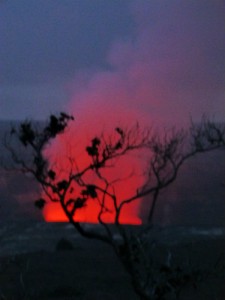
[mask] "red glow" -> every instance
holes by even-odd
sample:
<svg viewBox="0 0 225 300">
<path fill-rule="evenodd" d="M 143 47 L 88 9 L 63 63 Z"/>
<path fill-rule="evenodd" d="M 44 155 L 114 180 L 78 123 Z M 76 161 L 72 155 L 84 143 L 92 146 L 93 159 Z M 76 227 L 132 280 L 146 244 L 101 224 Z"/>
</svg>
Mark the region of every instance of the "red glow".
<svg viewBox="0 0 225 300">
<path fill-rule="evenodd" d="M 45 209 L 44 215 L 45 221 L 50 222 L 68 222 L 68 218 L 67 217 L 59 205 L 54 204 L 50 203 Z M 92 223 L 98 223 L 97 215 L 99 210 L 99 207 L 95 206 L 93 211 L 93 206 L 90 205 L 88 208 L 78 212 L 76 216 L 76 221 L 87 223 L 85 222 Z M 137 217 L 134 214 L 133 216 L 125 214 L 121 219 L 120 223 L 122 224 L 126 224 L 141 225 L 142 223 L 141 219 Z M 112 215 L 108 214 L 103 220 L 107 223 L 114 223 L 114 220 Z"/>
<path fill-rule="evenodd" d="M 113 110 L 102 102 L 97 105 L 88 105 L 80 107 L 78 116 L 72 124 L 69 131 L 58 137 L 47 151 L 48 156 L 53 165 L 53 170 L 55 165 L 61 170 L 60 179 L 66 178 L 66 174 L 71 166 L 67 157 L 74 157 L 80 170 L 90 164 L 90 158 L 85 150 L 86 146 L 90 144 L 91 139 L 104 133 L 106 137 L 111 133 L 115 134 L 114 128 L 118 126 L 122 127 L 128 125 L 129 127 L 135 124 L 137 114 L 133 111 L 125 115 L 120 106 L 114 105 Z M 141 161 L 133 154 L 124 157 L 120 160 L 116 162 L 114 166 L 103 171 L 110 181 L 115 180 L 114 186 L 117 198 L 119 203 L 135 194 L 137 189 L 144 183 L 141 173 Z M 89 199 L 87 206 L 76 211 L 75 220 L 81 222 L 98 223 L 98 216 L 100 207 L 96 199 Z M 140 201 L 135 202 L 124 206 L 119 219 L 120 223 L 127 224 L 141 224 L 141 220 L 138 216 Z M 68 221 L 59 204 L 50 202 L 44 209 L 44 217 L 47 222 L 60 222 Z M 107 200 L 107 206 L 112 211 L 102 214 L 102 220 L 107 223 L 113 223 L 115 218 L 114 208 L 111 199 Z M 99 184 L 95 177 L 90 173 L 85 179 L 89 184 Z M 73 107 L 70 111 L 77 111 Z"/>
<path fill-rule="evenodd" d="M 118 204 L 122 200 L 126 199 L 135 193 L 136 189 L 141 183 L 141 177 L 133 176 L 129 176 L 133 170 L 132 157 L 128 157 L 119 163 L 118 161 L 118 166 L 114 168 L 108 170 L 103 173 L 112 180 L 122 179 L 114 184 L 116 195 L 118 199 Z M 77 210 L 75 216 L 75 220 L 81 222 L 98 223 L 98 216 L 100 209 L 99 204 L 96 199 L 90 199 L 85 207 Z M 44 217 L 46 221 L 51 222 L 64 222 L 68 221 L 68 220 L 59 203 L 49 202 L 44 209 Z M 141 224 L 141 220 L 138 216 L 138 211 L 139 203 L 135 202 L 125 206 L 123 208 L 119 219 L 120 223 L 127 224 L 134 224 L 138 225 Z M 106 203 L 111 212 L 105 212 L 102 216 L 102 220 L 107 223 L 114 223 L 115 218 L 115 214 L 113 208 L 112 200 L 107 198 Z M 86 165 L 90 162 L 88 156 L 84 151 L 79 160 L 80 164 L 79 166 Z M 85 178 L 90 183 L 96 184 L 100 184 L 91 174 Z M 61 166 L 63 162 L 64 164 L 63 169 L 67 169 L 68 162 L 65 158 L 64 162 L 61 161 Z M 60 143 L 61 145 L 65 145 L 67 143 Z M 58 151 L 60 151 L 60 147 L 58 147 Z"/>
</svg>

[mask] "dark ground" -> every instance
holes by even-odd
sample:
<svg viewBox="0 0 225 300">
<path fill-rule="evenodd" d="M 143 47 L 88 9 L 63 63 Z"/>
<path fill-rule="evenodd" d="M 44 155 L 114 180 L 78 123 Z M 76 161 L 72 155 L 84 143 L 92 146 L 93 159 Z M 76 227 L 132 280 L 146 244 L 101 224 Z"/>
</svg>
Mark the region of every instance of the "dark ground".
<svg viewBox="0 0 225 300">
<path fill-rule="evenodd" d="M 38 187 L 32 179 L 14 172 L 8 172 L 0 166 L 0 300 L 41 300 L 54 299 L 58 300 L 75 299 L 81 300 L 94 299 L 134 300 L 138 299 L 132 290 L 128 275 L 124 271 L 111 249 L 104 245 L 95 241 L 88 241 L 80 238 L 69 225 L 38 223 L 30 220 L 41 220 L 40 212 L 34 209 L 33 201 L 40 195 Z M 158 207 L 159 214 L 156 218 L 159 224 L 167 225 L 206 226 L 220 226 L 225 227 L 224 208 L 224 187 L 223 180 L 225 172 L 224 165 L 224 149 L 194 158 L 189 165 L 185 166 L 180 176 L 172 187 L 166 190 L 162 196 L 168 205 Z M 220 256 L 225 253 L 225 235 L 213 237 L 194 235 L 188 238 L 177 232 L 172 234 L 163 232 L 163 242 L 158 250 L 159 255 L 172 246 L 174 255 L 180 262 L 188 256 L 192 258 L 194 267 L 208 270 L 212 273 L 207 277 L 204 283 L 198 283 L 196 292 L 192 289 L 186 290 L 182 300 L 225 300 L 225 272 L 219 272 L 220 266 L 215 269 L 215 264 Z M 9 156 L 1 143 L 6 130 L 10 129 L 10 122 L 0 122 L 0 160 L 9 165 Z M 56 245 L 61 238 L 65 238 L 73 242 L 74 250 L 62 251 L 56 251 Z M 146 212 L 145 205 L 142 207 Z M 13 220 L 20 220 L 18 223 Z"/>
<path fill-rule="evenodd" d="M 134 300 L 139 299 L 132 290 L 129 277 L 124 271 L 110 247 L 99 242 L 82 239 L 68 225 L 56 224 L 48 224 L 36 225 L 23 224 L 18 226 L 12 224 L 1 228 L 0 271 L 0 285 L 1 299 L 12 300 L 32 299 L 37 300 L 41 299 L 45 300 L 56 299 L 60 300 L 73 299 L 84 300 L 105 299 L 124 300 L 129 299 Z M 222 268 L 222 261 L 217 260 L 225 251 L 225 241 L 224 236 L 216 237 L 194 237 L 180 239 L 179 243 L 174 243 L 174 238 L 165 241 L 158 246 L 157 251 L 160 256 L 168 248 L 172 250 L 177 261 L 181 262 L 189 256 L 192 264 L 195 268 L 210 271 L 203 282 L 197 283 L 197 290 L 188 287 L 184 292 L 182 299 L 187 300 L 225 300 L 225 272 Z M 57 249 L 58 241 L 63 237 L 72 242 L 73 250 Z M 203 275 L 207 274 L 203 271 Z"/>
<path fill-rule="evenodd" d="M 138 299 L 134 294 L 130 285 L 128 276 L 123 270 L 120 264 L 111 249 L 107 246 L 95 241 L 81 241 L 74 243 L 74 249 L 70 250 L 40 251 L 29 253 L 2 257 L 0 261 L 1 269 L 0 277 L 1 291 L 7 300 L 34 299 L 91 299 Z"/>
</svg>

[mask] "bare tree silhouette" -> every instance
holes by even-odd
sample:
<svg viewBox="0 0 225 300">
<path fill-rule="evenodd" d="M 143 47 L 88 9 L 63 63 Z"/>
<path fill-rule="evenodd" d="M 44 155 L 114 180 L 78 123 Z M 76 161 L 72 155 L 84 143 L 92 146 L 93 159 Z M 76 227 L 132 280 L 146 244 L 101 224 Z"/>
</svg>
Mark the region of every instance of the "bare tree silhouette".
<svg viewBox="0 0 225 300">
<path fill-rule="evenodd" d="M 48 201 L 56 202 L 60 204 L 69 221 L 82 236 L 99 240 L 112 246 L 116 254 L 131 277 L 134 289 L 141 299 L 166 299 L 167 295 L 171 295 L 174 299 L 178 299 L 182 288 L 187 285 L 195 285 L 199 275 L 198 271 L 182 266 L 173 266 L 171 252 L 166 256 L 164 263 L 154 260 L 155 246 L 150 237 L 153 226 L 153 219 L 159 194 L 176 180 L 182 165 L 189 159 L 199 153 L 205 153 L 225 146 L 225 126 L 203 117 L 200 123 L 196 125 L 192 121 L 189 130 L 166 130 L 159 135 L 151 129 L 141 129 L 138 124 L 128 129 L 116 127 L 112 135 L 94 137 L 84 151 L 86 151 L 90 159 L 86 166 L 81 169 L 74 167 L 75 157 L 70 158 L 71 166 L 64 174 L 63 178 L 51 162 L 45 157 L 45 151 L 49 145 L 58 135 L 63 134 L 74 117 L 60 112 L 59 116 L 51 115 L 43 129 L 29 121 L 25 121 L 17 128 L 12 128 L 11 132 L 5 139 L 5 146 L 11 154 L 15 167 L 21 171 L 32 174 L 41 187 L 44 193 L 40 199 L 36 200 L 35 205 L 40 209 L 44 207 Z M 132 195 L 124 199 L 120 199 L 120 195 L 116 194 L 114 187 L 115 182 L 108 177 L 104 170 L 117 164 L 118 159 L 122 159 L 134 151 L 143 151 L 149 154 L 149 163 L 145 171 L 146 177 L 145 185 L 138 186 Z M 149 202 L 148 224 L 135 229 L 122 225 L 120 219 L 121 213 L 124 208 L 148 195 Z M 98 220 L 104 230 L 100 231 L 91 230 L 83 224 L 77 220 L 77 212 L 90 204 L 91 200 L 99 204 Z M 113 216 L 113 226 L 104 221 L 104 215 L 110 212 Z M 18 140 L 24 149 L 23 153 L 18 153 L 13 140 Z M 86 174 L 91 174 L 99 180 L 90 182 L 87 178 Z M 24 159 L 29 152 L 29 160 Z"/>
</svg>

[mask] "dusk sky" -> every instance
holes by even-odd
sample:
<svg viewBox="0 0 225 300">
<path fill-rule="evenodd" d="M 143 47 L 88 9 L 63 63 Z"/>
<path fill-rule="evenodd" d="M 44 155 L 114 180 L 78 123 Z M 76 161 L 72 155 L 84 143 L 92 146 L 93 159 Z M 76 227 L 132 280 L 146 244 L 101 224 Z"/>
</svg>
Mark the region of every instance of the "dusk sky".
<svg viewBox="0 0 225 300">
<path fill-rule="evenodd" d="M 8 0 L 0 1 L 0 119 L 46 118 L 48 114 L 63 110 L 78 115 L 86 116 L 104 114 L 114 114 L 120 119 L 126 114 L 133 118 L 154 121 L 181 121 L 191 116 L 197 120 L 205 113 L 219 120 L 224 120 L 225 108 L 225 2 L 221 0 L 150 0 Z"/>
</svg>

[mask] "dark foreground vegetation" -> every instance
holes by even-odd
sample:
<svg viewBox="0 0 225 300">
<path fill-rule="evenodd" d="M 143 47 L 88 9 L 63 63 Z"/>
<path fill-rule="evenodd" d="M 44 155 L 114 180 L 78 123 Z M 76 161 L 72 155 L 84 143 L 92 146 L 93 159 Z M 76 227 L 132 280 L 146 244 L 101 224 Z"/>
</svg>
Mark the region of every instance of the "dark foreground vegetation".
<svg viewBox="0 0 225 300">
<path fill-rule="evenodd" d="M 199 125 L 191 123 L 189 130 L 177 130 L 173 128 L 159 133 L 151 129 L 141 129 L 138 124 L 129 129 L 116 127 L 114 134 L 108 136 L 102 135 L 94 137 L 84 150 L 88 158 L 86 165 L 81 168 L 77 163 L 77 156 L 74 154 L 67 157 L 69 165 L 59 167 L 55 160 L 51 161 L 45 151 L 52 142 L 58 135 L 65 134 L 69 123 L 74 120 L 73 116 L 61 112 L 59 116 L 51 115 L 45 127 L 41 129 L 31 122 L 27 121 L 12 129 L 5 141 L 5 146 L 8 150 L 14 163 L 14 167 L 21 172 L 31 175 L 40 185 L 44 194 L 42 198 L 35 200 L 36 207 L 42 209 L 49 201 L 60 205 L 69 221 L 80 235 L 90 240 L 88 247 L 85 251 L 89 251 L 82 261 L 82 255 L 67 241 L 62 241 L 55 249 L 71 251 L 63 255 L 53 252 L 48 259 L 48 254 L 40 253 L 32 259 L 32 255 L 22 261 L 20 268 L 26 268 L 19 271 L 18 283 L 22 291 L 18 299 L 49 299 L 59 297 L 63 299 L 72 299 L 87 298 L 92 286 L 97 287 L 97 296 L 91 295 L 91 299 L 106 299 L 106 295 L 98 295 L 102 289 L 113 299 L 127 298 L 134 299 L 132 295 L 122 295 L 130 290 L 123 281 L 126 271 L 137 297 L 142 300 L 197 299 L 219 299 L 221 292 L 217 281 L 224 279 L 223 268 L 224 259 L 221 255 L 221 243 L 217 245 L 208 240 L 200 242 L 197 238 L 186 241 L 184 239 L 172 246 L 160 242 L 160 234 L 154 239 L 154 217 L 160 194 L 175 181 L 184 163 L 198 154 L 206 153 L 225 148 L 225 129 L 224 124 L 213 122 L 204 117 Z M 119 178 L 113 178 L 108 171 L 118 165 L 119 160 L 137 151 L 148 159 L 146 170 L 142 170 L 146 176 L 145 183 L 138 184 L 130 196 L 122 196 L 116 188 L 116 184 L 119 180 L 124 186 L 129 186 L 128 179 L 135 176 L 138 183 L 138 173 L 132 173 L 129 177 Z M 146 226 L 134 230 L 122 224 L 122 213 L 126 207 L 144 198 L 148 197 Z M 94 202 L 98 206 L 96 220 L 100 225 L 101 231 L 91 228 L 85 227 L 79 218 L 79 212 Z M 41 292 L 36 291 L 35 284 L 30 283 L 32 290 L 28 291 L 25 275 L 30 281 L 33 275 L 41 274 L 33 280 L 41 288 L 43 277 L 45 285 Z M 91 261 L 94 267 L 94 272 L 90 282 L 82 277 L 82 270 L 85 277 L 92 269 L 90 265 L 85 272 L 86 262 L 94 255 Z M 8 260 L 4 274 L 9 266 L 20 265 L 20 259 L 14 257 Z M 119 260 L 125 271 L 120 270 L 120 265 L 113 275 L 116 264 L 112 261 L 116 256 Z M 109 213 L 112 218 L 113 228 L 105 219 Z M 21 151 L 16 147 L 15 140 L 21 142 Z M 116 296 L 109 292 L 110 288 L 115 288 Z M 27 275 L 33 262 L 32 276 Z M 45 290 L 53 284 L 57 285 L 50 291 Z M 104 288 L 98 287 L 98 276 L 102 276 L 99 281 Z M 115 285 L 118 280 L 122 286 L 121 290 Z M 15 282 L 8 290 L 17 287 Z M 28 161 L 25 153 L 32 155 Z M 100 248 L 96 247 L 99 242 L 103 243 Z M 52 275 L 45 279 L 46 274 Z M 57 274 L 56 281 L 52 279 Z M 121 169 L 116 173 L 121 174 Z"/>
<path fill-rule="evenodd" d="M 39 251 L 33 251 L 29 253 L 19 253 L 8 256 L 1 256 L 0 261 L 0 285 L 1 299 L 14 300 L 30 299 L 35 300 L 43 299 L 48 300 L 59 299 L 63 300 L 70 299 L 88 299 L 92 300 L 97 299 L 112 299 L 117 300 L 128 299 L 135 300 L 139 299 L 132 289 L 129 276 L 124 270 L 111 247 L 98 241 L 90 241 L 80 238 L 75 239 L 63 238 L 51 239 L 50 235 L 52 251 L 44 245 L 49 244 L 47 236 L 41 240 L 37 238 L 37 243 L 43 242 Z M 182 291 L 179 299 L 208 300 L 224 300 L 225 294 L 225 272 L 223 264 L 223 251 L 225 248 L 225 241 L 224 237 L 211 238 L 199 237 L 184 238 L 177 244 L 172 243 L 174 237 L 166 242 L 157 243 L 157 248 L 155 252 L 155 259 L 164 261 L 164 258 L 167 254 L 168 250 L 174 254 L 173 264 L 180 266 L 185 264 L 193 269 L 195 273 L 189 283 Z M 186 263 L 183 259 L 187 259 Z M 35 238 L 33 242 L 35 245 Z M 201 269 L 200 273 L 197 272 Z"/>
</svg>

